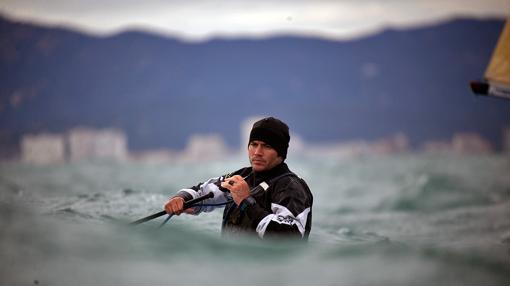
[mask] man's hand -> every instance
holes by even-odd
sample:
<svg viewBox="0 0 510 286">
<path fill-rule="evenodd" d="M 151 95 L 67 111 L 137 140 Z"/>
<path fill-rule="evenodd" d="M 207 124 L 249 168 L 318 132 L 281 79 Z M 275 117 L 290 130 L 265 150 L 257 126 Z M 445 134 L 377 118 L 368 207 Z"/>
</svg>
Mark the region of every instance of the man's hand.
<svg viewBox="0 0 510 286">
<path fill-rule="evenodd" d="M 247 183 L 241 176 L 237 175 L 234 176 L 227 179 L 223 182 L 221 184 L 222 187 L 228 189 L 230 192 L 234 201 L 239 206 L 241 202 L 250 195 L 249 191 L 249 187 Z"/>
<path fill-rule="evenodd" d="M 166 203 L 164 207 L 165 211 L 169 214 L 172 214 L 179 215 L 184 212 L 189 214 L 193 213 L 193 209 L 189 208 L 185 210 L 183 210 L 184 204 L 184 199 L 180 197 L 173 197 Z"/>
</svg>

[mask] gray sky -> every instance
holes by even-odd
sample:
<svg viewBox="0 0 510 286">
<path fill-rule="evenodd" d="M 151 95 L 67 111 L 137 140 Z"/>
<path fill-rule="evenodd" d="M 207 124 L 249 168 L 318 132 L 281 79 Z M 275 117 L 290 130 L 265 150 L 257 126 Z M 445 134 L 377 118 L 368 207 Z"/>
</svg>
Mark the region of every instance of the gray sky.
<svg viewBox="0 0 510 286">
<path fill-rule="evenodd" d="M 289 34 L 310 35 L 339 39 L 356 37 L 376 32 L 384 28 L 392 27 L 396 28 L 418 26 L 447 20 L 457 16 L 476 18 L 506 18 L 510 13 L 510 0 L 327 0 L 306 1 L 302 0 L 264 0 L 252 1 L 230 0 L 224 1 L 134 0 L 0 0 L 0 13 L 12 19 L 18 19 L 47 25 L 71 27 L 88 33 L 104 35 L 113 33 L 130 28 L 149 30 L 161 34 L 177 36 L 190 40 L 201 40 L 213 36 L 233 37 L 237 36 L 254 37 L 285 33 Z"/>
</svg>

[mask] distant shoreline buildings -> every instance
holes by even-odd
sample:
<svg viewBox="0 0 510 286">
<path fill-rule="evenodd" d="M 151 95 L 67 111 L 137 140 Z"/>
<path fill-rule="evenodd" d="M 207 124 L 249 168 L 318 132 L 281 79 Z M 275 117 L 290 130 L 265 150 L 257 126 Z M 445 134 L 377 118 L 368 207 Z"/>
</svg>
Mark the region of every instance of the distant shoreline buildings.
<svg viewBox="0 0 510 286">
<path fill-rule="evenodd" d="M 26 163 L 37 164 L 47 164 L 67 162 L 72 162 L 84 160 L 105 160 L 122 161 L 128 159 L 127 138 L 125 134 L 121 130 L 115 129 L 97 129 L 78 127 L 70 130 L 65 134 L 55 134 L 43 133 L 34 135 L 32 134 L 22 136 L 21 141 L 21 161 Z"/>
<path fill-rule="evenodd" d="M 254 117 L 243 121 L 240 128 L 241 148 L 237 150 L 230 149 L 219 134 L 197 134 L 190 137 L 187 145 L 184 150 L 178 151 L 168 149 L 152 150 L 130 153 L 128 149 L 128 142 L 126 134 L 120 129 L 96 129 L 84 127 L 73 128 L 64 134 L 53 134 L 47 133 L 23 135 L 20 144 L 20 160 L 25 163 L 41 165 L 83 161 L 134 161 L 148 163 L 180 162 L 218 159 L 227 156 L 242 154 L 246 151 L 247 140 L 251 126 L 258 118 Z M 449 141 L 427 141 L 417 150 L 411 149 L 407 136 L 401 132 L 391 136 L 373 141 L 360 140 L 321 144 L 307 144 L 298 134 L 291 134 L 291 141 L 289 149 L 290 156 L 316 158 L 348 158 L 364 156 L 381 156 L 407 153 L 415 151 L 433 154 L 483 155 L 495 152 L 489 141 L 475 133 L 455 133 Z M 510 155 L 510 127 L 503 130 L 503 153 Z"/>
</svg>

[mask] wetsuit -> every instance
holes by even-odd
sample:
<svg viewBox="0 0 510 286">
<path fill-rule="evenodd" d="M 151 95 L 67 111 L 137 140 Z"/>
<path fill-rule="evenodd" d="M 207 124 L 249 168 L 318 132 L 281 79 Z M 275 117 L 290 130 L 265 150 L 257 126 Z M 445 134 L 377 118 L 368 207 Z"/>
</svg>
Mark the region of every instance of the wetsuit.
<svg viewBox="0 0 510 286">
<path fill-rule="evenodd" d="M 194 206 L 194 214 L 211 211 L 218 207 L 217 205 L 227 203 L 224 207 L 222 233 L 232 235 L 246 233 L 255 233 L 262 238 L 277 236 L 287 236 L 307 239 L 311 230 L 313 197 L 310 190 L 305 181 L 290 171 L 286 163 L 282 163 L 270 170 L 263 172 L 253 172 L 251 167 L 241 169 L 228 175 L 212 179 L 187 189 L 183 189 L 176 195 L 187 200 L 212 192 L 215 194 L 214 198 L 206 200 L 202 205 Z M 220 187 L 221 182 L 226 178 L 235 175 L 244 177 L 250 188 L 251 195 L 238 206 L 231 200 L 230 194 Z"/>
</svg>

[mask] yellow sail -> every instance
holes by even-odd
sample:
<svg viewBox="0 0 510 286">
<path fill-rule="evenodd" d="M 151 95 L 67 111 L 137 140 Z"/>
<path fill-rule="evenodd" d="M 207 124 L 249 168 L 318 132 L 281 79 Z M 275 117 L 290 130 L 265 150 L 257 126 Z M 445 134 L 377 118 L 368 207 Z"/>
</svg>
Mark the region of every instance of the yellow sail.
<svg viewBox="0 0 510 286">
<path fill-rule="evenodd" d="M 485 79 L 492 83 L 505 85 L 510 86 L 510 16 L 506 22 L 505 26 L 501 34 L 498 42 L 491 59 L 487 69 L 485 73 Z"/>
<path fill-rule="evenodd" d="M 473 81 L 470 84 L 472 89 L 476 94 L 502 97 L 510 99 L 510 17 L 508 17 L 490 61 L 484 76 L 485 82 Z"/>
</svg>

